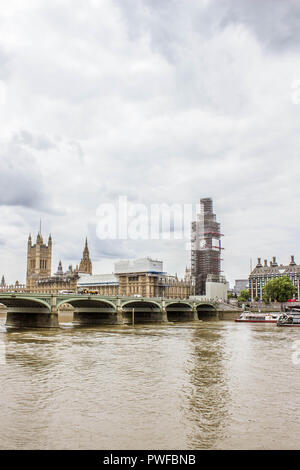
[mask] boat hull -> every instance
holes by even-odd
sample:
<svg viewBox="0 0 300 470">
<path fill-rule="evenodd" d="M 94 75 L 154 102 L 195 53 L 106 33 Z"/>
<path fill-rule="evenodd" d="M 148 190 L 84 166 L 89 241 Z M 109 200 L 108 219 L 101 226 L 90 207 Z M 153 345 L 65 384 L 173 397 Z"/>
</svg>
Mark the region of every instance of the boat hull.
<svg viewBox="0 0 300 470">
<path fill-rule="evenodd" d="M 249 320 L 239 319 L 235 319 L 235 322 L 248 323 L 277 323 L 277 320 Z"/>
</svg>

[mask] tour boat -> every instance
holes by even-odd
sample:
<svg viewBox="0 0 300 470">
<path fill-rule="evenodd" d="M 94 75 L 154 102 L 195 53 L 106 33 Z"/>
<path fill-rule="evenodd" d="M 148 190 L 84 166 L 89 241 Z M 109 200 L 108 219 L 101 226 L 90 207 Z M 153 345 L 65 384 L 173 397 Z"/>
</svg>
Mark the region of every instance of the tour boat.
<svg viewBox="0 0 300 470">
<path fill-rule="evenodd" d="M 287 311 L 281 315 L 280 316 L 277 323 L 277 326 L 294 327 L 300 327 L 300 309 L 294 309 L 289 311 Z"/>
<path fill-rule="evenodd" d="M 280 313 L 260 313 L 254 312 L 244 311 L 239 317 L 234 320 L 237 322 L 243 322 L 262 323 L 277 323 Z"/>
</svg>

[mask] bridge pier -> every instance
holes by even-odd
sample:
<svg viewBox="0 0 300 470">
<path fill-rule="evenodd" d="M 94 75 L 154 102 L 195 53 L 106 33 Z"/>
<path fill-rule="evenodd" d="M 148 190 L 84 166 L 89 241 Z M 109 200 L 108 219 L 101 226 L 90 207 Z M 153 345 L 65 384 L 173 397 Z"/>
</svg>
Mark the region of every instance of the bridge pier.
<svg viewBox="0 0 300 470">
<path fill-rule="evenodd" d="M 121 299 L 119 298 L 117 298 L 116 308 L 116 312 L 117 324 L 121 324 L 120 325 L 125 323 L 125 321 L 121 304 Z"/>
<path fill-rule="evenodd" d="M 165 299 L 162 300 L 162 305 L 161 309 L 162 319 L 161 318 L 162 323 L 168 323 L 168 317 L 166 307 Z"/>
<path fill-rule="evenodd" d="M 166 310 L 164 310 L 166 309 L 162 310 L 161 321 L 163 323 L 167 323 L 169 322 Z"/>
<path fill-rule="evenodd" d="M 199 321 L 199 319 L 196 305 L 197 304 L 193 303 L 193 321 Z"/>
<path fill-rule="evenodd" d="M 51 312 L 47 309 L 33 308 L 8 308 L 5 325 L 8 327 L 23 328 L 59 328 L 58 317 L 58 312 Z"/>
</svg>

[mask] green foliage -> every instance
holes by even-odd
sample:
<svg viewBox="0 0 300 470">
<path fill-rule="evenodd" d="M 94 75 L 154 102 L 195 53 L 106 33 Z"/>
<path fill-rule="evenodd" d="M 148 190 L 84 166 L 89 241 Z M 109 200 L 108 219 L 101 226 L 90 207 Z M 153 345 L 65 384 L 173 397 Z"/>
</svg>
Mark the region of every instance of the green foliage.
<svg viewBox="0 0 300 470">
<path fill-rule="evenodd" d="M 293 285 L 291 280 L 286 276 L 275 278 L 272 280 L 268 281 L 266 285 L 263 289 L 263 297 L 266 303 L 270 301 L 286 302 L 288 299 L 293 298 L 294 294 L 297 292 L 297 288 Z"/>
<path fill-rule="evenodd" d="M 238 297 L 238 301 L 243 302 L 247 302 L 249 298 L 250 294 L 248 289 L 243 289 L 242 291 L 241 289 L 240 295 Z"/>
</svg>

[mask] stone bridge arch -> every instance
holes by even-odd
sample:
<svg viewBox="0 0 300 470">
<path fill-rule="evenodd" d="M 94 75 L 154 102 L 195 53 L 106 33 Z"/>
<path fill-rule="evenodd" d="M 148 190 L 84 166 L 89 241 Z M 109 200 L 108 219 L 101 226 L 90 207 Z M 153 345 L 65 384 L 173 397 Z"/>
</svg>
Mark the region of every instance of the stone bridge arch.
<svg viewBox="0 0 300 470">
<path fill-rule="evenodd" d="M 119 322 L 117 315 L 116 305 L 112 301 L 94 296 L 85 297 L 81 296 L 65 298 L 57 298 L 57 308 L 60 308 L 64 304 L 68 304 L 74 307 L 73 324 L 78 325 L 84 325 L 115 324 Z"/>
<path fill-rule="evenodd" d="M 216 316 L 217 314 L 217 310 L 216 306 L 212 303 L 208 302 L 201 302 L 203 303 L 196 304 L 196 308 L 198 319 L 201 319 Z"/>
<path fill-rule="evenodd" d="M 194 319 L 194 313 L 192 304 L 187 302 L 175 300 L 176 301 L 168 302 L 166 305 L 166 310 L 168 321 L 172 322 L 189 321 L 193 321 Z"/>
<path fill-rule="evenodd" d="M 75 308 L 88 307 L 95 308 L 99 307 L 100 309 L 105 308 L 111 308 L 115 310 L 116 309 L 116 305 L 111 301 L 107 299 L 101 298 L 96 297 L 98 296 L 91 296 L 87 297 L 79 296 L 74 297 L 64 298 L 57 297 L 57 308 L 59 308 L 64 304 L 69 304 L 71 305 Z"/>
<path fill-rule="evenodd" d="M 7 307 L 6 326 L 10 327 L 25 328 L 29 327 L 32 328 L 44 328 L 59 327 L 57 313 L 52 312 L 50 296 L 49 299 L 30 296 L 11 295 L 7 294 L 5 295 L 0 295 L 0 302 Z"/>
<path fill-rule="evenodd" d="M 1 303 L 7 307 L 12 309 L 15 308 L 35 308 L 46 309 L 49 313 L 51 310 L 51 305 L 47 300 L 34 297 L 25 297 L 10 295 L 0 295 L 0 303 Z"/>
<path fill-rule="evenodd" d="M 134 308 L 134 323 L 143 323 L 162 322 L 166 320 L 161 304 L 156 301 L 147 299 L 131 299 L 121 303 L 122 310 L 124 321 L 125 323 L 130 324 L 132 323 L 133 314 L 132 313 Z"/>
</svg>

